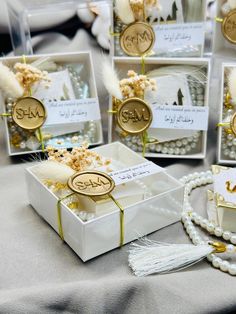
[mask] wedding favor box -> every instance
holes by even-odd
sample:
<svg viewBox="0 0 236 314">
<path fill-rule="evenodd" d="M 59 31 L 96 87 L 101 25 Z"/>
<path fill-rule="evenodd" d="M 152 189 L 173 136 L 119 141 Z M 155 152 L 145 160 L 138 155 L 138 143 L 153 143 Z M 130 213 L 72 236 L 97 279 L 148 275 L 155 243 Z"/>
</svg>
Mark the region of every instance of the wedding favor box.
<svg viewBox="0 0 236 314">
<path fill-rule="evenodd" d="M 229 123 L 232 117 L 234 113 L 233 109 L 231 116 L 226 117 L 225 115 L 224 117 L 224 106 L 225 98 L 227 90 L 225 89 L 227 85 L 225 81 L 227 74 L 232 69 L 236 67 L 236 63 L 223 63 L 221 69 L 221 87 L 220 94 L 219 115 L 219 119 L 218 123 L 226 122 L 226 119 Z M 217 161 L 219 164 L 226 165 L 235 165 L 236 163 L 236 152 L 234 158 L 230 158 L 230 152 L 234 146 L 235 145 L 231 145 L 231 147 L 225 146 L 225 143 L 223 143 L 223 137 L 224 131 L 225 133 L 224 127 L 218 127 L 218 135 L 217 156 Z M 231 135 L 233 139 L 236 138 L 236 136 L 232 133 Z M 225 150 L 228 150 L 227 155 L 224 154 Z M 230 127 L 229 125 L 226 129 Z"/>
<path fill-rule="evenodd" d="M 222 22 L 216 20 L 220 20 L 224 18 L 224 17 L 221 12 L 221 8 L 223 4 L 227 2 L 226 0 L 217 0 L 216 3 L 216 18 L 214 22 L 213 44 L 213 52 L 218 56 L 222 56 L 222 58 L 229 58 L 233 59 L 235 57 L 235 53 L 236 45 L 228 41 L 224 36 L 222 32 Z"/>
<path fill-rule="evenodd" d="M 152 56 L 159 57 L 202 57 L 205 51 L 206 27 L 207 0 L 192 1 L 186 0 L 159 0 L 160 9 L 156 6 L 147 10 L 146 21 L 149 22 L 153 29 L 155 36 L 153 47 L 151 53 Z M 112 51 L 114 56 L 124 57 L 128 56 L 123 51 L 119 41 L 123 31 L 127 25 L 122 24 L 122 21 L 117 17 L 115 8 L 114 7 L 113 22 L 113 30 L 114 34 L 112 37 Z M 145 37 L 145 32 L 139 34 L 141 39 Z M 137 36 L 137 41 L 139 40 Z"/>
<path fill-rule="evenodd" d="M 149 99 L 146 100 L 153 110 L 153 121 L 162 115 L 162 126 L 153 128 L 152 129 L 152 124 L 148 130 L 160 143 L 167 141 L 177 141 L 178 139 L 189 138 L 199 131 L 200 135 L 196 148 L 185 154 L 170 154 L 153 151 L 146 149 L 145 157 L 170 158 L 193 159 L 204 159 L 206 155 L 208 121 L 209 111 L 209 96 L 210 74 L 210 62 L 208 58 L 158 58 L 150 57 L 144 59 L 145 75 L 148 75 L 149 72 L 167 66 L 177 66 L 181 67 L 190 66 L 195 66 L 199 70 L 204 69 L 205 91 L 204 89 L 203 95 L 202 106 L 193 106 L 190 89 L 186 80 L 184 78 L 182 86 L 179 78 L 174 76 L 170 79 L 168 75 L 164 73 L 162 74 L 166 81 L 161 82 L 157 81 L 157 96 L 159 92 L 162 95 L 157 97 L 162 103 L 159 104 L 154 91 L 154 95 L 150 103 Z M 168 110 L 168 102 L 170 96 L 173 101 L 173 90 L 176 89 L 176 101 L 178 101 L 177 92 L 180 88 L 184 88 L 188 97 L 184 98 L 184 106 L 169 106 L 177 108 L 175 110 L 183 110 L 180 114 L 184 114 L 184 118 L 186 122 L 191 116 L 194 121 L 194 128 L 189 127 L 185 129 L 184 125 L 168 128 L 172 123 L 166 124 L 164 116 L 169 116 L 168 112 L 165 112 L 165 106 Z M 141 58 L 124 57 L 126 58 L 113 57 L 113 63 L 114 67 L 119 75 L 119 78 L 126 78 L 128 70 L 133 70 L 139 74 L 143 74 L 142 70 L 143 62 Z M 118 140 L 124 140 L 125 138 L 118 135 L 117 131 L 116 114 L 109 114 L 108 141 L 111 142 Z M 110 98 L 109 109 L 113 110 L 113 101 L 111 96 Z M 172 113 L 176 118 L 177 114 Z M 190 98 L 191 103 L 187 102 Z M 155 108 L 157 107 L 162 107 L 161 109 Z M 196 86 L 194 82 L 192 86 Z M 174 75 L 176 70 L 173 70 Z M 128 147 L 132 148 L 132 145 Z"/>
<path fill-rule="evenodd" d="M 90 145 L 100 145 L 103 141 L 103 136 L 100 112 L 94 72 L 93 64 L 90 52 L 80 52 L 78 53 L 61 53 L 25 56 L 26 63 L 29 64 L 43 60 L 50 62 L 55 62 L 61 69 L 54 70 L 48 71 L 49 75 L 58 75 L 52 77 L 48 90 L 53 89 L 51 97 L 54 102 L 50 103 L 51 99 L 47 99 L 46 95 L 47 105 L 43 99 L 42 101 L 46 108 L 46 113 L 47 117 L 50 121 L 41 127 L 42 131 L 45 127 L 45 133 L 52 131 L 58 133 L 59 129 L 64 128 L 66 132 L 63 134 L 73 134 L 88 129 L 87 123 L 91 122 L 95 123 L 96 133 Z M 9 156 L 39 152 L 43 150 L 39 148 L 26 149 L 28 147 L 21 149 L 15 148 L 10 142 L 10 130 L 8 126 L 8 121 L 9 117 L 5 117 L 6 142 Z M 71 74 L 65 66 L 70 66 L 72 72 L 75 66 L 81 72 L 80 77 L 84 82 L 86 89 L 81 91 L 87 95 L 79 99 L 79 87 L 75 86 L 76 82 L 72 84 Z M 23 63 L 23 56 L 17 57 L 8 57 L 0 58 L 0 61 L 11 68 L 15 63 L 19 62 Z M 0 112 L 5 113 L 7 109 L 7 105 L 5 102 L 4 95 L 0 93 Z M 41 99 L 41 92 L 45 93 L 45 88 L 41 87 L 36 90 L 36 97 L 33 91 L 32 96 Z M 64 91 L 69 95 L 65 100 L 60 98 Z M 47 145 L 57 146 L 53 141 L 44 142 Z M 63 141 L 60 141 L 60 134 L 55 138 L 59 138 L 58 145 L 64 146 Z M 54 105 L 58 107 L 57 114 L 55 115 Z M 68 84 L 68 87 L 64 82 L 65 80 Z M 82 118 L 82 121 L 77 120 Z"/>
<path fill-rule="evenodd" d="M 236 179 L 236 169 L 215 165 L 217 166 L 212 166 L 213 176 L 213 183 L 214 191 L 208 191 L 208 215 L 210 220 L 224 229 L 232 232 L 236 232 Z"/>
<path fill-rule="evenodd" d="M 144 187 L 145 185 L 151 194 L 140 201 L 140 195 L 133 196 L 133 203 L 124 206 L 124 244 L 176 222 L 180 220 L 182 208 L 184 187 L 180 182 L 172 177 L 162 168 L 157 166 L 159 171 L 154 174 L 139 179 Z M 76 252 L 83 261 L 86 261 L 120 246 L 120 210 L 116 207 L 110 212 L 86 222 L 83 221 L 61 201 L 61 218 L 65 242 Z M 26 175 L 29 199 L 30 203 L 40 216 L 42 216 L 58 233 L 58 226 L 57 205 L 58 199 L 46 186 L 42 184 L 34 174 L 34 170 L 37 165 L 29 167 L 26 171 Z M 115 160 L 124 165 L 122 173 L 125 175 L 125 169 L 131 167 L 140 165 L 148 161 L 132 151 L 124 145 L 116 141 L 115 143 L 109 144 L 92 149 L 102 156 Z M 127 185 L 126 192 L 129 193 L 129 185 Z M 135 193 L 140 194 L 138 190 Z"/>
</svg>

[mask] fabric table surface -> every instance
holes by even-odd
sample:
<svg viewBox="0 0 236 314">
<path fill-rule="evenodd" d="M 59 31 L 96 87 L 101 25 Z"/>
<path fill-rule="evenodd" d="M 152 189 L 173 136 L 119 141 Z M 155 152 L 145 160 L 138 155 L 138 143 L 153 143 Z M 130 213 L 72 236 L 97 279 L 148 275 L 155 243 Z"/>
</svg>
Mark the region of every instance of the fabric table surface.
<svg viewBox="0 0 236 314">
<path fill-rule="evenodd" d="M 0 210 L 1 214 L 0 225 L 0 245 L 1 249 L 0 268 L 0 313 L 132 313 L 236 313 L 236 278 L 213 268 L 207 261 L 202 261 L 194 266 L 180 272 L 163 275 L 154 275 L 143 278 L 138 278 L 133 275 L 128 265 L 128 245 L 112 251 L 85 263 L 64 243 L 53 229 L 33 210 L 28 201 L 24 170 L 32 163 L 24 157 L 11 158 L 7 156 L 4 137 L 3 123 L 0 123 Z M 204 161 L 174 159 L 163 159 L 155 160 L 158 164 L 167 168 L 170 174 L 178 178 L 191 172 L 207 170 L 215 162 L 216 150 L 216 126 L 219 101 L 219 79 L 213 79 L 211 89 L 210 127 L 208 137 L 207 157 Z M 190 243 L 181 223 L 177 223 L 151 234 L 148 238 L 171 243 Z M 196 211 L 206 217 L 206 187 L 193 191 L 192 202 Z"/>
</svg>

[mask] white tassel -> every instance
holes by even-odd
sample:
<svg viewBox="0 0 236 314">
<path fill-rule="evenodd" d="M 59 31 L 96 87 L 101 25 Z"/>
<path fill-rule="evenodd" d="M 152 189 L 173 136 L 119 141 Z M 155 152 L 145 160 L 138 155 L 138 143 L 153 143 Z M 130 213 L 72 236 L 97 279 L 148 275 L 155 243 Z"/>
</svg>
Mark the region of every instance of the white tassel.
<svg viewBox="0 0 236 314">
<path fill-rule="evenodd" d="M 110 60 L 108 60 L 104 58 L 104 60 L 102 64 L 102 77 L 104 85 L 107 90 L 109 94 L 115 97 L 120 100 L 122 100 L 122 94 L 120 89 L 119 80 L 118 76 L 116 72 L 109 61 Z"/>
<path fill-rule="evenodd" d="M 231 97 L 234 104 L 236 104 L 236 70 L 234 67 L 230 72 L 228 78 L 228 82 L 229 92 Z"/>
<path fill-rule="evenodd" d="M 116 0 L 115 5 L 115 7 L 116 13 L 121 20 L 124 24 L 129 24 L 134 22 L 135 20 L 133 12 L 131 8 L 129 0 Z"/>
<path fill-rule="evenodd" d="M 157 274 L 166 273 L 180 270 L 187 267 L 192 265 L 205 258 L 209 254 L 213 252 L 214 248 L 207 244 L 200 245 L 182 244 L 174 244 L 160 243 L 155 241 L 145 240 L 143 241 L 143 245 L 132 243 L 129 252 L 129 265 L 132 269 L 135 275 L 140 277 L 145 276 L 156 273 Z"/>
<path fill-rule="evenodd" d="M 73 169 L 68 166 L 58 162 L 54 161 L 41 161 L 39 165 L 32 168 L 32 170 L 31 170 L 40 181 L 50 180 L 54 182 L 59 182 L 63 184 L 67 183 L 68 180 L 70 176 L 72 176 L 75 172 Z"/>
<path fill-rule="evenodd" d="M 0 88 L 6 95 L 7 96 L 14 98 L 18 98 L 22 96 L 24 92 L 24 90 L 16 78 L 14 73 L 6 66 L 1 63 L 0 64 Z"/>
</svg>

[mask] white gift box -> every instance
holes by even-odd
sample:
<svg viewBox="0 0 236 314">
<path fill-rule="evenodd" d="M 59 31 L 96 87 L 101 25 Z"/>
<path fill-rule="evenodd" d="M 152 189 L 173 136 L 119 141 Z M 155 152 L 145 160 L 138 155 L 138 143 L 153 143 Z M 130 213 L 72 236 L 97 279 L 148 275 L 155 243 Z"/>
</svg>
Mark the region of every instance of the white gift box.
<svg viewBox="0 0 236 314">
<path fill-rule="evenodd" d="M 172 65 L 188 65 L 206 68 L 206 80 L 204 100 L 204 107 L 209 107 L 209 97 L 210 75 L 210 60 L 207 58 L 153 58 L 145 58 L 145 73 L 151 71 L 160 67 Z M 158 153 L 154 152 L 146 152 L 145 157 L 170 158 L 193 159 L 204 159 L 206 155 L 207 135 L 207 131 L 201 131 L 200 144 L 200 148 L 198 152 L 190 154 L 182 155 Z M 128 57 L 124 58 L 114 57 L 113 60 L 113 64 L 118 73 L 120 78 L 127 77 L 128 70 L 133 70 L 138 73 L 140 73 L 142 60 L 140 58 L 136 58 Z M 108 120 L 109 118 L 108 127 L 108 141 L 112 142 L 120 139 L 119 138 L 115 131 L 114 115 L 110 114 Z M 176 133 L 176 129 L 166 129 L 168 132 L 167 136 L 172 135 Z M 112 97 L 110 97 L 109 107 L 111 111 L 113 107 Z M 185 138 L 185 130 L 177 130 L 182 132 L 182 136 L 179 138 Z M 203 121 L 199 121 L 200 125 Z M 158 127 L 157 132 L 158 133 Z"/>
<path fill-rule="evenodd" d="M 222 146 L 222 139 L 223 131 L 224 133 L 223 127 L 218 127 L 218 132 L 217 151 L 217 161 L 219 164 L 226 165 L 234 165 L 236 164 L 236 160 L 235 159 L 227 158 L 227 156 L 225 156 L 223 152 L 224 150 Z M 231 68 L 236 67 L 236 63 L 224 63 L 222 64 L 221 79 L 220 100 L 219 107 L 219 119 L 218 123 L 219 123 L 223 122 L 223 118 L 224 100 L 224 95 L 225 75 L 225 70 L 226 72 L 227 68 Z M 228 119 L 227 122 L 229 121 Z"/>
<path fill-rule="evenodd" d="M 124 244 L 176 222 L 180 220 L 183 202 L 184 186 L 177 180 L 168 174 L 164 169 L 160 168 L 160 172 L 142 178 L 140 181 L 148 187 L 152 195 L 143 200 L 134 201 L 126 206 L 123 203 L 124 209 Z M 119 208 L 115 208 L 110 212 L 86 222 L 82 221 L 77 215 L 62 202 L 61 205 L 61 214 L 62 224 L 65 242 L 76 252 L 84 262 L 99 255 L 118 247 L 120 242 L 120 212 Z M 30 203 L 38 213 L 41 216 L 58 232 L 58 225 L 57 206 L 58 198 L 44 185 L 39 180 L 33 173 L 36 165 L 26 169 L 26 175 L 29 199 Z M 144 163 L 146 160 L 122 144 L 117 142 L 92 149 L 104 157 L 119 161 L 128 167 Z"/>
<path fill-rule="evenodd" d="M 159 0 L 159 2 L 161 9 L 153 8 L 152 11 L 153 21 L 151 24 L 155 33 L 155 41 L 152 50 L 156 57 L 199 57 L 203 56 L 205 48 L 206 26 L 207 0 L 197 1 L 201 3 L 195 12 L 191 12 L 190 17 L 187 16 L 187 10 L 191 11 L 192 7 L 188 1 L 182 0 L 172 1 L 174 0 Z M 115 35 L 111 37 L 112 49 L 112 55 L 123 58 L 128 56 L 123 51 L 119 43 L 119 36 Z M 118 30 L 115 22 L 117 17 L 113 13 L 113 32 L 116 34 L 122 31 L 122 29 Z M 166 19 L 172 17 L 174 4 L 176 7 L 176 20 L 169 21 Z M 163 21 L 158 21 L 163 18 Z"/>
<path fill-rule="evenodd" d="M 60 65 L 75 64 L 83 64 L 86 69 L 86 82 L 88 83 L 89 87 L 90 94 L 89 98 L 85 98 L 84 101 L 91 99 L 98 103 L 98 98 L 95 79 L 94 70 L 91 56 L 91 52 L 80 52 L 78 53 L 62 53 L 54 54 L 34 55 L 26 56 L 26 60 L 29 64 L 41 58 L 50 58 L 49 60 L 55 62 Z M 9 130 L 7 120 L 5 117 L 6 141 L 9 156 L 19 155 L 38 152 L 42 151 L 41 149 L 33 150 L 14 150 L 10 143 Z M 97 120 L 96 123 L 97 130 L 95 142 L 91 145 L 98 145 L 103 143 L 103 136 L 101 120 Z M 9 66 L 13 66 L 17 62 L 22 62 L 22 57 L 18 56 L 19 57 L 8 57 L 0 58 L 0 61 Z M 66 128 L 69 134 L 70 129 L 74 131 L 74 130 L 79 131 L 84 122 L 79 123 L 67 123 Z M 4 103 L 4 96 L 0 92 L 0 104 L 1 112 L 5 112 L 6 110 Z M 54 130 L 58 130 L 58 124 L 54 125 Z M 93 111 L 92 104 L 91 106 L 91 111 Z"/>
<path fill-rule="evenodd" d="M 227 57 L 229 59 L 234 59 L 235 57 L 235 53 L 236 45 L 232 43 L 229 42 L 223 35 L 222 30 L 221 32 L 222 23 L 215 20 L 214 23 L 213 43 L 213 53 L 214 53 L 220 56 L 224 59 Z M 217 0 L 216 3 L 216 17 L 219 18 L 224 18 L 224 17 L 221 12 L 221 9 L 222 5 L 227 1 L 225 0 Z"/>
<path fill-rule="evenodd" d="M 234 168 L 230 168 L 221 166 L 214 165 L 216 166 L 212 166 L 213 175 L 213 179 L 214 191 L 208 191 L 208 214 L 209 220 L 213 221 L 217 225 L 218 225 L 225 230 L 228 230 L 232 232 L 236 232 L 236 192 L 230 192 L 229 189 L 233 189 L 236 183 L 235 179 L 236 171 Z"/>
</svg>

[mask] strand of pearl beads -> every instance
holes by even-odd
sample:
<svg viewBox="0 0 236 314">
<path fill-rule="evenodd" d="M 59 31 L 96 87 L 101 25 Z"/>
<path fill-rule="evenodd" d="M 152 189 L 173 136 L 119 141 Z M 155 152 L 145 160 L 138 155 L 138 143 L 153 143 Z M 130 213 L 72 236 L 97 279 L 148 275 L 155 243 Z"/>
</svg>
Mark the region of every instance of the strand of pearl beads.
<svg viewBox="0 0 236 314">
<path fill-rule="evenodd" d="M 199 226 L 208 232 L 208 233 L 217 237 L 221 237 L 225 240 L 232 243 L 226 246 L 226 253 L 236 253 L 236 247 L 233 245 L 236 244 L 236 234 L 234 234 L 229 231 L 225 231 L 220 227 L 216 225 L 207 219 L 203 218 L 195 212 L 194 212 L 189 200 L 190 195 L 192 190 L 199 187 L 213 183 L 212 171 L 203 172 L 190 174 L 181 178 L 180 181 L 185 184 L 184 199 L 184 205 L 182 217 L 182 221 L 187 234 L 193 243 L 193 244 L 197 245 L 206 244 L 206 241 L 203 241 L 194 225 L 194 224 Z M 236 275 L 236 264 L 229 263 L 228 261 L 224 260 L 217 255 L 212 253 L 207 256 L 208 261 L 212 263 L 213 267 L 217 268 L 224 272 L 227 272 L 231 275 Z M 210 240 L 207 241 L 209 244 Z"/>
</svg>

